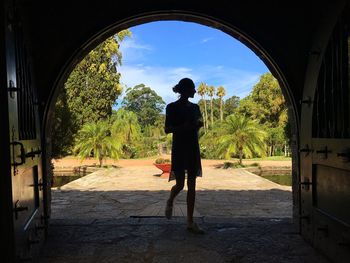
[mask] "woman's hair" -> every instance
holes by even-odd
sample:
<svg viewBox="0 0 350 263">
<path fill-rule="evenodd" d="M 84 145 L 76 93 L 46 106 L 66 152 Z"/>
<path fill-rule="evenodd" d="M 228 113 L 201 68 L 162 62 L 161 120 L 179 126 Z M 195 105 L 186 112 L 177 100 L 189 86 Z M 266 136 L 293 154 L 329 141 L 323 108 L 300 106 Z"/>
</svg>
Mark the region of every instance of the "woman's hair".
<svg viewBox="0 0 350 263">
<path fill-rule="evenodd" d="M 173 91 L 176 93 L 182 94 L 185 91 L 190 89 L 194 89 L 195 88 L 195 84 L 194 83 L 191 79 L 187 78 L 183 78 L 173 87 Z"/>
</svg>

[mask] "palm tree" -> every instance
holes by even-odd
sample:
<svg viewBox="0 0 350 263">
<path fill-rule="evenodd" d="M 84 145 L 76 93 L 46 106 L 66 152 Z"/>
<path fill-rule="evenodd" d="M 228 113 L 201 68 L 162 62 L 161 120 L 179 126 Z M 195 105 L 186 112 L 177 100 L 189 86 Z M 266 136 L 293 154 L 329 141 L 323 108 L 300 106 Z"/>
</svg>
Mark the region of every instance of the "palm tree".
<svg viewBox="0 0 350 263">
<path fill-rule="evenodd" d="M 202 82 L 201 82 L 197 90 L 198 93 L 201 97 L 203 101 L 204 105 L 204 127 L 206 131 L 208 128 L 208 117 L 206 101 L 205 96 L 207 92 L 207 88 L 208 88 L 206 84 Z"/>
<path fill-rule="evenodd" d="M 82 160 L 89 157 L 93 154 L 95 158 L 99 161 L 99 166 L 102 166 L 103 159 L 109 156 L 115 159 L 118 159 L 121 152 L 121 145 L 119 141 L 111 137 L 110 126 L 107 121 L 99 121 L 95 123 L 86 123 L 78 133 L 77 142 L 74 150 Z"/>
<path fill-rule="evenodd" d="M 242 160 L 244 154 L 247 157 L 252 157 L 254 152 L 260 155 L 265 155 L 265 139 L 267 136 L 266 132 L 260 128 L 257 120 L 252 120 L 244 116 L 229 115 L 223 123 L 222 134 L 218 139 L 219 143 L 219 152 L 224 153 L 227 160 L 233 154 L 239 154 L 239 164 L 243 165 L 242 164 Z"/>
<path fill-rule="evenodd" d="M 217 95 L 219 97 L 220 101 L 220 120 L 222 123 L 223 119 L 223 108 L 222 110 L 223 103 L 223 99 L 222 99 L 226 94 L 225 88 L 221 86 L 219 86 L 217 90 L 216 96 Z"/>
<path fill-rule="evenodd" d="M 112 128 L 111 126 L 112 137 L 119 138 L 123 138 L 123 143 L 130 144 L 131 144 L 140 139 L 141 135 L 141 128 L 139 124 L 137 116 L 134 112 L 123 109 L 119 109 L 112 117 Z"/>
<path fill-rule="evenodd" d="M 207 93 L 210 98 L 211 115 L 211 125 L 213 128 L 213 122 L 214 124 L 213 117 L 213 97 L 215 93 L 215 87 L 213 86 L 209 86 L 207 90 Z"/>
</svg>

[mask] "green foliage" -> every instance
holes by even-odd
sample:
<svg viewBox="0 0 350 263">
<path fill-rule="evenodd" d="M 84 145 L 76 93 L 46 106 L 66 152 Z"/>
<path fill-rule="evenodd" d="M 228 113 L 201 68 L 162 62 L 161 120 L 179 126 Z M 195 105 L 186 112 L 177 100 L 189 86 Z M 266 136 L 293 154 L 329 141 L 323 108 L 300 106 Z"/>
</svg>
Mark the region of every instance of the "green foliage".
<svg viewBox="0 0 350 263">
<path fill-rule="evenodd" d="M 119 82 L 120 75 L 117 71 L 117 66 L 121 64 L 122 55 L 119 50 L 119 41 L 122 41 L 129 31 L 123 31 L 109 38 L 100 44 L 85 57 L 76 67 L 72 72 L 65 84 L 65 88 L 67 93 L 67 100 L 70 110 L 76 115 L 78 120 L 83 123 L 105 119 L 112 114 L 112 106 L 122 91 L 122 87 Z"/>
<path fill-rule="evenodd" d="M 90 52 L 75 68 L 71 73 L 66 82 L 56 103 L 55 118 L 55 129 L 53 132 L 54 155 L 68 153 L 73 145 L 76 134 L 85 123 L 95 122 L 101 119 L 106 119 L 112 114 L 112 107 L 122 91 L 122 87 L 119 82 L 120 76 L 116 67 L 121 64 L 122 59 L 122 55 L 119 50 L 119 43 L 127 36 L 131 35 L 130 31 L 125 30 L 107 39 Z M 68 136 L 65 135 L 68 131 Z M 62 106 L 65 108 L 63 111 Z"/>
<path fill-rule="evenodd" d="M 223 169 L 236 168 L 241 168 L 245 167 L 245 165 L 241 164 L 240 164 L 237 162 L 224 162 L 222 167 Z"/>
<path fill-rule="evenodd" d="M 222 135 L 219 135 L 218 142 L 218 151 L 222 154 L 224 154 L 225 158 L 228 159 L 235 154 L 239 156 L 239 163 L 242 164 L 242 160 L 243 156 L 248 157 L 246 158 L 252 157 L 256 154 L 257 155 L 265 155 L 265 144 L 266 132 L 263 130 L 261 128 L 256 120 L 252 120 L 243 116 L 229 115 L 225 120 L 222 127 Z"/>
<path fill-rule="evenodd" d="M 52 122 L 51 133 L 53 134 L 52 139 L 52 158 L 59 158 L 67 155 L 71 153 L 71 150 L 73 146 L 74 140 L 74 136 L 77 131 L 77 127 L 74 125 L 75 121 L 74 115 L 72 113 L 68 108 L 66 98 L 65 99 L 66 94 L 64 92 L 59 95 L 54 111 L 54 115 L 55 121 Z"/>
<path fill-rule="evenodd" d="M 165 106 L 165 103 L 161 97 L 153 90 L 149 87 L 147 87 L 143 84 L 139 84 L 132 88 L 127 88 L 125 96 L 122 103 L 125 109 L 136 113 L 138 117 L 138 120 L 142 128 L 146 127 L 148 125 L 153 125 L 160 119 L 160 114 L 163 110 Z"/>
<path fill-rule="evenodd" d="M 78 133 L 77 139 L 74 151 L 82 160 L 92 156 L 94 156 L 99 162 L 100 167 L 102 166 L 103 158 L 110 157 L 118 160 L 121 153 L 121 147 L 120 140 L 111 137 L 110 126 L 107 121 L 99 121 L 95 123 L 86 123 Z"/>
<path fill-rule="evenodd" d="M 287 109 L 283 95 L 278 83 L 271 73 L 267 73 L 262 75 L 259 82 L 254 87 L 251 93 L 246 97 L 241 100 L 239 106 L 236 111 L 238 114 L 246 116 L 252 119 L 258 120 L 260 124 L 264 126 L 267 133 L 267 141 L 269 148 L 269 155 L 274 155 L 277 150 L 281 152 L 288 140 L 289 135 L 287 126 L 288 120 Z"/>
<path fill-rule="evenodd" d="M 240 102 L 240 98 L 237 96 L 233 96 L 225 100 L 224 105 L 224 117 L 228 116 L 235 113 L 237 108 L 238 108 Z"/>
<path fill-rule="evenodd" d="M 141 128 L 138 122 L 137 115 L 133 112 L 120 108 L 117 112 L 113 112 L 112 116 L 110 119 L 111 125 L 111 129 L 112 137 L 119 141 L 122 145 L 123 157 L 126 158 L 134 158 L 137 153 L 137 147 L 142 138 Z"/>
<path fill-rule="evenodd" d="M 236 168 L 254 167 L 260 167 L 259 163 L 254 163 L 247 165 L 241 164 L 238 162 L 234 162 L 226 161 L 228 162 L 224 162 L 222 166 L 223 169 Z"/>
</svg>

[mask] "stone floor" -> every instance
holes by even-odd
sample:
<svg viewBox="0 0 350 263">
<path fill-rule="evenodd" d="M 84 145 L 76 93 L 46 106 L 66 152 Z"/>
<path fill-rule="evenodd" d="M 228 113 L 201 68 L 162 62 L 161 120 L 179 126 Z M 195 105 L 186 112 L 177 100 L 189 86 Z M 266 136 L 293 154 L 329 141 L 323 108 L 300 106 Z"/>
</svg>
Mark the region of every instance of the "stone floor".
<svg viewBox="0 0 350 263">
<path fill-rule="evenodd" d="M 207 232 L 203 235 L 195 235 L 186 231 L 186 190 L 176 198 L 175 216 L 171 221 L 164 218 L 164 205 L 173 183 L 159 176 L 159 171 L 154 166 L 111 169 L 93 173 L 53 191 L 52 214 L 48 238 L 38 262 L 44 263 L 53 262 L 201 262 L 329 262 L 303 241 L 291 219 L 292 215 L 292 199 L 290 187 L 278 185 L 258 176 L 239 169 L 217 169 L 213 167 L 205 167 L 203 177 L 198 179 L 195 219 Z"/>
</svg>

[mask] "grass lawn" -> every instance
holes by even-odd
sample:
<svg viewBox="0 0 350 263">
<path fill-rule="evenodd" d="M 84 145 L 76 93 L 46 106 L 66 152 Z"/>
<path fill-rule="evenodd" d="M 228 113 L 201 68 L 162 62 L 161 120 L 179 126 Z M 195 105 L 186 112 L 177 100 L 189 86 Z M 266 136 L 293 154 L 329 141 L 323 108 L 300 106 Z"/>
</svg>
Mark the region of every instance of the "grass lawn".
<svg viewBox="0 0 350 263">
<path fill-rule="evenodd" d="M 263 160 L 270 161 L 291 161 L 292 158 L 291 157 L 279 156 L 272 156 L 268 157 L 260 158 L 244 159 L 244 160 L 255 161 L 265 161 Z"/>
</svg>

